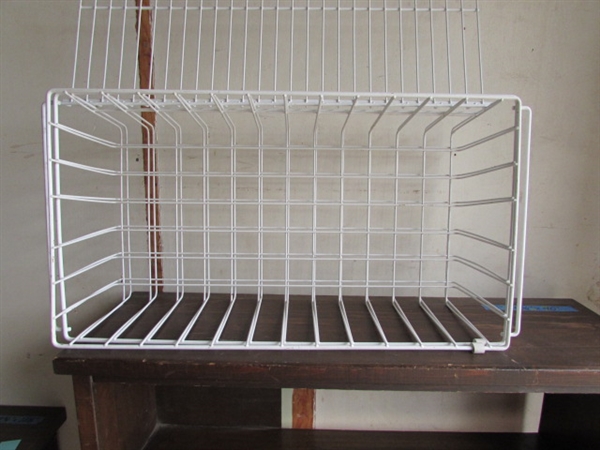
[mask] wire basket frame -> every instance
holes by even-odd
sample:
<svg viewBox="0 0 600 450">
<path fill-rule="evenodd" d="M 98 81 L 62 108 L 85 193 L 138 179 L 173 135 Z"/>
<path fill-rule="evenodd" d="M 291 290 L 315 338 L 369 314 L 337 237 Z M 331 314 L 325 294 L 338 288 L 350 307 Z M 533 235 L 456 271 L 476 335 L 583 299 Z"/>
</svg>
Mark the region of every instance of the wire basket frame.
<svg viewBox="0 0 600 450">
<path fill-rule="evenodd" d="M 73 88 L 50 90 L 44 108 L 44 127 L 53 342 L 57 347 L 196 349 L 364 349 L 505 350 L 520 329 L 531 115 L 517 97 L 483 95 L 478 3 L 473 1 L 140 0 L 141 7 L 123 0 L 81 0 Z M 142 14 L 148 14 L 149 66 L 139 69 Z M 141 83 L 139 70 L 149 71 Z"/>
<path fill-rule="evenodd" d="M 472 0 L 154 0 L 139 8 L 133 0 L 82 0 L 72 88 L 131 89 L 139 88 L 139 73 L 140 35 L 136 34 L 135 24 L 140 21 L 144 10 L 152 16 L 149 38 L 153 56 L 149 70 L 156 89 L 360 92 L 390 92 L 483 94 L 483 78 L 479 12 L 478 1 Z"/>
</svg>

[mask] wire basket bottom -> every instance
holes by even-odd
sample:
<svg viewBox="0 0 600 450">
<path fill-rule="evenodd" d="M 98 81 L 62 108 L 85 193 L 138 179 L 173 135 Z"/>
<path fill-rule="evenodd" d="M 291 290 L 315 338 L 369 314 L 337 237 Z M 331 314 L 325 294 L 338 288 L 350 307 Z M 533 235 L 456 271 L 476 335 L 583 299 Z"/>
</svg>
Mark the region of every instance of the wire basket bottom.
<svg viewBox="0 0 600 450">
<path fill-rule="evenodd" d="M 357 349 L 388 349 L 479 350 L 501 350 L 505 347 L 502 341 L 503 319 L 489 309 L 469 298 L 446 299 L 442 298 L 380 297 L 349 296 L 342 299 L 335 296 L 319 296 L 313 299 L 310 295 L 265 295 L 261 298 L 252 294 L 212 294 L 192 293 L 179 297 L 174 293 L 160 293 L 152 297 L 148 292 L 135 292 L 90 330 L 90 325 L 71 330 L 70 343 L 61 345 L 68 347 L 186 349 Z"/>
</svg>

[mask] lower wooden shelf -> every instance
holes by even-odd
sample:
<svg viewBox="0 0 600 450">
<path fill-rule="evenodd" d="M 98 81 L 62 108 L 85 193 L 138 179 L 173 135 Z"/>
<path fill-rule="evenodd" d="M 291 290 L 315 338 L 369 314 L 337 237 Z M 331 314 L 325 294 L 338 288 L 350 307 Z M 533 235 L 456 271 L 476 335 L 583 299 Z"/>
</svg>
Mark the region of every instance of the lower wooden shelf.
<svg viewBox="0 0 600 450">
<path fill-rule="evenodd" d="M 145 450 L 205 449 L 224 450 L 231 450 L 255 448 L 265 449 L 337 449 L 343 450 L 362 449 L 404 449 L 425 450 L 440 448 L 451 450 L 479 450 L 536 449 L 537 436 L 532 434 L 436 433 L 361 432 L 356 431 L 296 430 L 268 429 L 258 430 L 235 428 L 203 428 L 184 426 L 166 425 L 157 428 Z"/>
<path fill-rule="evenodd" d="M 593 448 L 593 443 L 587 440 L 540 435 L 533 433 L 468 433 L 446 432 L 394 432 L 310 430 L 258 429 L 230 428 L 209 428 L 174 425 L 160 425 L 154 432 L 144 450 L 245 450 L 249 449 L 274 450 L 305 450 L 318 449 L 341 450 L 433 450 L 548 450 L 572 448 L 582 449 Z"/>
</svg>

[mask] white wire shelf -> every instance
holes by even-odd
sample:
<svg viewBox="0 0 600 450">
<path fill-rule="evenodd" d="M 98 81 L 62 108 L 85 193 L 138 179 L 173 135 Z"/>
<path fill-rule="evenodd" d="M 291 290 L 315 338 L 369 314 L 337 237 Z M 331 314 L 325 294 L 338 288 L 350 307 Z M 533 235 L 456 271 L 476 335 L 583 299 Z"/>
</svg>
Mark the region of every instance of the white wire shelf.
<svg viewBox="0 0 600 450">
<path fill-rule="evenodd" d="M 479 2 L 471 0 L 80 0 L 72 86 L 49 91 L 44 108 L 44 138 L 53 344 L 61 348 L 260 349 L 469 350 L 477 353 L 505 349 L 519 332 L 523 283 L 531 113 L 515 95 L 484 95 Z"/>
<path fill-rule="evenodd" d="M 78 34 L 72 87 L 106 89 L 140 89 L 138 61 L 140 54 L 140 39 L 136 32 L 136 23 L 140 22 L 144 11 L 151 14 L 152 20 L 149 32 L 152 51 L 150 74 L 155 89 L 194 90 L 224 90 L 360 92 L 395 92 L 467 94 L 483 94 L 481 34 L 478 2 L 474 0 L 150 0 L 139 9 L 134 0 L 81 0 Z"/>
</svg>

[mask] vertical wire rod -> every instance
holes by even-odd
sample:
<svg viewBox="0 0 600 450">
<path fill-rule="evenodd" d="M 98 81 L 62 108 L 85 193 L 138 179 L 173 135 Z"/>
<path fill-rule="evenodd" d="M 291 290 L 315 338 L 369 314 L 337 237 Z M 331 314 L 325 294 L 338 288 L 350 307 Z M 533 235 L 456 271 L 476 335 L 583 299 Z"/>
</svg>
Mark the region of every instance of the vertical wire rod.
<svg viewBox="0 0 600 450">
<path fill-rule="evenodd" d="M 418 20 L 418 15 L 417 0 L 414 0 L 414 17 L 415 37 L 414 41 L 415 51 L 415 64 L 416 86 L 416 92 L 420 92 L 420 62 L 419 41 L 418 37 L 419 33 Z"/>
<path fill-rule="evenodd" d="M 159 5 L 155 4 L 153 9 L 149 9 L 147 17 L 151 24 L 151 38 L 149 46 L 149 50 L 153 56 L 150 60 L 150 65 L 148 73 L 148 77 L 152 82 L 152 89 L 154 88 L 155 70 L 155 60 L 154 56 L 156 45 L 156 31 L 158 19 L 156 21 L 158 9 L 157 9 Z M 149 1 L 147 0 L 141 0 L 144 1 Z"/>
<path fill-rule="evenodd" d="M 369 0 L 367 8 L 368 24 L 367 36 L 368 46 L 368 72 L 369 92 L 373 92 L 372 67 L 373 69 L 372 58 L 372 19 L 371 4 L 371 0 Z"/>
<path fill-rule="evenodd" d="M 98 8 L 97 1 L 99 0 L 94 0 L 94 6 L 92 20 L 90 46 L 89 52 L 88 67 L 86 87 L 89 88 L 90 86 L 91 75 L 92 71 L 93 53 L 94 41 L 96 25 L 97 15 L 97 6 Z"/>
<path fill-rule="evenodd" d="M 170 0 L 170 4 L 168 9 L 169 13 L 168 15 L 167 36 L 165 57 L 164 70 L 164 89 L 166 90 L 168 87 L 168 78 L 170 70 L 169 71 L 170 57 L 171 52 L 170 50 L 171 46 L 172 32 L 173 10 L 173 0 Z"/>
<path fill-rule="evenodd" d="M 480 21 L 480 15 L 479 0 L 476 0 L 476 12 L 475 10 L 477 33 L 476 32 L 477 38 L 478 54 L 479 64 L 479 72 L 480 90 L 480 94 L 484 93 L 483 67 L 482 54 L 481 38 Z"/>
<path fill-rule="evenodd" d="M 248 10 L 247 6 L 244 10 L 245 15 L 244 24 L 244 33 L 243 56 L 243 62 L 241 71 L 242 73 L 242 90 L 246 90 L 246 84 L 247 62 L 247 55 L 248 33 Z"/>
<path fill-rule="evenodd" d="M 398 0 L 399 2 L 398 26 L 399 28 L 399 52 L 400 78 L 401 92 L 403 93 L 405 92 L 404 77 L 404 48 L 403 44 L 404 40 L 403 33 L 403 23 L 402 4 L 402 0 Z"/>
<path fill-rule="evenodd" d="M 521 234 L 518 260 L 520 265 L 517 268 L 516 280 L 515 282 L 517 286 L 515 314 L 513 324 L 512 336 L 515 337 L 520 334 L 523 297 L 524 271 L 525 249 L 527 234 L 527 218 L 529 195 L 529 172 L 531 152 L 530 150 L 532 135 L 531 125 L 532 121 L 532 110 L 528 107 L 521 108 L 527 115 L 527 133 L 525 139 L 525 148 L 519 163 L 521 174 L 523 198 L 521 202 L 522 213 L 521 224 Z"/>
<path fill-rule="evenodd" d="M 453 92 L 452 82 L 451 67 L 451 53 L 450 34 L 449 15 L 448 0 L 445 0 L 445 9 L 444 13 L 445 17 L 446 33 L 446 39 L 447 61 L 447 67 L 448 87 L 448 91 L 451 95 Z"/>
<path fill-rule="evenodd" d="M 340 92 L 341 90 L 341 15 L 340 4 L 341 0 L 336 0 L 338 1 L 337 6 L 337 91 Z"/>
<path fill-rule="evenodd" d="M 61 190 L 61 172 L 59 164 L 52 164 L 52 170 L 48 170 L 49 178 L 48 186 L 50 195 L 55 194 L 54 200 L 51 200 L 54 207 L 56 221 L 56 225 L 51 231 L 51 243 L 55 244 L 53 247 L 56 251 L 58 279 L 63 280 L 65 275 L 63 244 L 62 217 L 62 201 L 60 200 Z M 52 151 L 50 156 L 55 160 L 60 160 L 60 136 L 59 131 L 56 127 L 47 131 L 52 134 L 47 138 L 52 144 Z M 58 285 L 61 312 L 67 308 L 67 292 L 65 282 L 61 280 Z M 55 97 L 51 102 L 49 97 L 48 105 L 52 105 L 47 114 L 57 123 L 59 119 L 58 102 Z M 69 340 L 71 330 L 68 325 L 68 319 L 66 314 L 62 316 L 61 325 L 61 331 L 65 340 Z M 53 285 L 53 293 L 55 288 Z"/>
<path fill-rule="evenodd" d="M 126 17 L 127 19 L 127 12 L 126 8 L 123 8 L 122 25 L 121 35 L 120 54 L 119 64 L 118 79 L 117 85 L 118 89 L 121 89 L 122 85 L 123 65 L 125 57 L 125 38 L 127 22 Z"/>
<path fill-rule="evenodd" d="M 281 338 L 280 344 L 284 347 L 287 337 L 287 324 L 289 312 L 290 280 L 290 211 L 291 183 L 290 179 L 291 167 L 291 133 L 289 120 L 289 104 L 290 100 L 287 95 L 283 95 L 284 105 L 285 124 L 286 134 L 286 167 L 285 171 L 286 175 L 285 202 L 285 247 L 284 286 L 284 308 L 282 321 Z"/>
<path fill-rule="evenodd" d="M 307 1 L 306 10 L 306 39 L 305 46 L 306 44 L 305 67 L 306 71 L 305 80 L 305 89 L 308 93 L 309 89 L 309 80 L 310 58 L 310 11 L 308 2 Z"/>
<path fill-rule="evenodd" d="M 77 28 L 76 33 L 77 38 L 75 43 L 73 71 L 72 88 L 76 88 L 77 84 L 77 73 L 78 63 L 80 50 L 81 32 L 82 34 L 81 26 L 82 22 L 83 2 L 80 2 L 78 14 Z M 44 123 L 46 123 L 46 118 L 44 118 Z M 89 85 L 85 86 L 89 88 Z"/>
<path fill-rule="evenodd" d="M 226 76 L 226 90 L 230 90 L 231 63 L 232 49 L 232 43 L 233 21 L 233 0 L 231 0 L 229 12 L 229 22 L 228 45 L 228 52 Z"/>
<path fill-rule="evenodd" d="M 389 93 L 389 84 L 388 80 L 389 76 L 388 59 L 388 29 L 387 10 L 385 7 L 387 3 L 387 0 L 384 0 L 383 21 L 383 32 L 384 62 L 384 67 L 383 71 L 384 81 L 384 91 Z"/>
<path fill-rule="evenodd" d="M 444 296 L 447 304 L 449 301 L 449 294 L 450 272 L 452 234 L 450 231 L 453 225 L 452 220 L 452 212 L 453 210 L 451 206 L 453 201 L 453 180 L 454 176 L 453 151 L 453 134 L 451 131 L 450 140 L 450 148 L 448 153 L 449 175 L 448 179 L 447 208 L 446 228 L 448 231 L 446 238 L 446 244 L 445 279 Z"/>
<path fill-rule="evenodd" d="M 461 25 L 462 47 L 463 66 L 464 84 L 464 90 L 465 94 L 469 92 L 468 89 L 468 85 L 467 62 L 466 39 L 465 33 L 464 12 L 464 7 L 463 0 L 460 1 L 461 7 L 460 6 L 461 21 Z"/>
<path fill-rule="evenodd" d="M 258 253 L 258 280 L 259 280 L 256 306 L 248 333 L 245 345 L 248 346 L 252 343 L 258 320 L 262 304 L 264 287 L 263 285 L 264 275 L 264 232 L 263 228 L 264 218 L 263 194 L 264 184 L 263 174 L 264 170 L 263 142 L 264 142 L 263 132 L 264 128 L 258 112 L 254 98 L 249 93 L 247 97 L 257 129 L 258 137 L 258 154 L 259 160 L 258 164 L 259 180 L 258 193 L 259 197 L 258 214 Z"/>
<path fill-rule="evenodd" d="M 313 152 L 313 204 L 312 208 L 313 212 L 312 217 L 312 251 L 311 298 L 311 302 L 313 318 L 313 325 L 315 342 L 318 347 L 320 341 L 316 295 L 317 273 L 316 260 L 317 262 L 317 241 L 316 237 L 317 223 L 318 184 L 317 180 L 318 168 L 318 122 L 323 102 L 323 96 L 319 97 L 319 104 L 315 118 L 313 130 L 314 145 Z"/>
<path fill-rule="evenodd" d="M 429 12 L 430 32 L 431 54 L 431 66 L 432 88 L 432 93 L 436 93 L 436 85 L 435 64 L 435 59 L 436 61 L 434 47 L 435 42 L 434 37 L 433 11 L 432 0 L 429 0 Z M 418 35 L 417 38 L 418 40 Z"/>
<path fill-rule="evenodd" d="M 184 86 L 183 79 L 184 81 L 185 58 L 185 52 L 187 31 L 188 17 L 188 9 L 189 7 L 188 2 L 189 0 L 185 0 L 184 11 L 183 23 L 182 36 L 183 36 L 182 41 L 181 54 L 180 77 L 179 90 L 183 90 Z"/>
<path fill-rule="evenodd" d="M 294 2 L 296 0 L 292 0 L 291 7 L 290 41 L 290 56 L 289 79 L 289 90 L 293 92 L 293 70 L 294 64 L 293 66 L 294 56 L 293 58 L 294 52 L 294 26 L 295 16 L 294 11 L 295 13 Z"/>
<path fill-rule="evenodd" d="M 199 8 L 198 24 L 197 43 L 196 69 L 195 74 L 195 90 L 198 90 L 199 86 L 200 75 L 201 59 L 201 40 L 202 32 L 203 12 L 203 8 Z M 245 59 L 244 62 L 245 64 Z"/>
<path fill-rule="evenodd" d="M 211 81 L 211 91 L 214 91 L 215 79 L 216 58 L 217 54 L 216 49 L 217 35 L 218 13 L 218 4 L 219 0 L 215 0 L 214 16 L 213 31 L 213 41 L 212 58 Z"/>
<path fill-rule="evenodd" d="M 325 85 L 325 52 L 326 46 L 325 29 L 326 29 L 325 25 L 326 21 L 325 8 L 325 0 L 322 0 L 322 22 L 321 45 L 321 90 L 324 91 L 326 90 Z"/>
<path fill-rule="evenodd" d="M 356 42 L 356 0 L 353 0 L 352 17 L 352 59 L 353 71 L 352 69 L 353 77 L 353 92 L 357 92 L 357 77 Z"/>
<path fill-rule="evenodd" d="M 110 31 L 111 30 L 112 10 L 112 4 L 113 0 L 110 0 L 109 5 L 108 19 L 107 28 L 108 29 L 105 48 L 104 68 L 103 75 L 102 88 L 104 89 L 106 88 L 106 84 L 108 65 L 109 54 L 110 42 L 110 38 L 112 34 Z"/>
<path fill-rule="evenodd" d="M 520 105 L 516 105 L 515 123 L 514 127 L 515 129 L 513 143 L 513 160 L 517 162 L 513 169 L 513 178 L 512 195 L 513 199 L 511 211 L 510 230 L 510 238 L 509 240 L 512 251 L 509 264 L 508 277 L 511 282 L 505 304 L 505 310 L 509 320 L 504 323 L 504 337 L 510 337 L 514 330 L 512 323 L 514 312 L 514 292 L 515 269 L 517 266 L 517 259 L 520 249 L 519 234 L 521 230 L 517 227 L 520 211 L 520 202 L 521 174 L 520 165 L 522 153 L 522 139 L 521 135 L 522 111 Z"/>
<path fill-rule="evenodd" d="M 264 11 L 264 0 L 261 0 L 260 9 L 259 34 L 259 49 L 257 66 L 258 74 L 257 73 L 258 80 L 257 82 L 258 86 L 258 90 L 260 91 L 262 87 L 262 69 L 263 47 Z"/>
<path fill-rule="evenodd" d="M 274 43 L 273 75 L 273 82 L 274 90 L 277 91 L 278 71 L 279 62 L 278 61 L 278 52 L 279 36 L 280 4 L 280 0 L 277 0 L 276 6 L 275 17 Z"/>
</svg>

